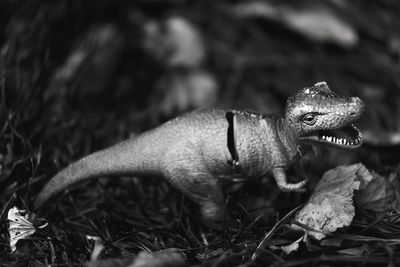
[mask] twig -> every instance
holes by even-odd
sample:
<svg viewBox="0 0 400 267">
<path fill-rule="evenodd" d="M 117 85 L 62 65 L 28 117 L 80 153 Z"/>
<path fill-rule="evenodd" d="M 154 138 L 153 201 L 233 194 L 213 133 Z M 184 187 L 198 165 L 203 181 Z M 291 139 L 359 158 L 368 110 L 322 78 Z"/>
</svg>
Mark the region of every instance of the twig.
<svg viewBox="0 0 400 267">
<path fill-rule="evenodd" d="M 265 235 L 263 239 L 257 247 L 251 258 L 249 262 L 241 266 L 248 266 L 254 263 L 256 259 L 260 256 L 263 250 L 271 239 L 272 235 L 284 225 L 294 213 L 302 207 L 302 204 L 291 211 L 275 224 L 273 228 Z"/>
</svg>

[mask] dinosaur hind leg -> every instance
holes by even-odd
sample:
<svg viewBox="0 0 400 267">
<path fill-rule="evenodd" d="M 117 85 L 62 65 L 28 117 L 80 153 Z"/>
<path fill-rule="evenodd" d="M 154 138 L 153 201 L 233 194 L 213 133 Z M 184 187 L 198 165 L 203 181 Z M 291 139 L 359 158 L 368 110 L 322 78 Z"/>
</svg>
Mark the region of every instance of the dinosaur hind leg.
<svg viewBox="0 0 400 267">
<path fill-rule="evenodd" d="M 167 177 L 171 184 L 179 190 L 186 196 L 199 205 L 201 213 L 204 219 L 208 221 L 222 221 L 224 218 L 225 198 L 221 188 L 217 181 L 211 174 L 204 172 L 198 172 L 193 170 L 193 166 L 186 168 L 183 166 L 179 166 L 178 168 L 168 169 L 168 177 Z"/>
</svg>

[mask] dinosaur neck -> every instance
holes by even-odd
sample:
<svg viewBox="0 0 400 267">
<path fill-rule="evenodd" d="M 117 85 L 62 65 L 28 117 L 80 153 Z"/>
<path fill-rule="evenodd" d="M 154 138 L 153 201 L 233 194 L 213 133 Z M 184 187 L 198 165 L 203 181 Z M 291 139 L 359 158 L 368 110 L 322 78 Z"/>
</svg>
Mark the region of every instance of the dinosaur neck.
<svg viewBox="0 0 400 267">
<path fill-rule="evenodd" d="M 291 128 L 287 121 L 283 118 L 279 118 L 276 123 L 277 123 L 277 129 L 278 135 L 286 151 L 286 152 L 290 159 L 291 159 L 296 156 L 298 152 L 299 144 L 299 138 Z"/>
</svg>

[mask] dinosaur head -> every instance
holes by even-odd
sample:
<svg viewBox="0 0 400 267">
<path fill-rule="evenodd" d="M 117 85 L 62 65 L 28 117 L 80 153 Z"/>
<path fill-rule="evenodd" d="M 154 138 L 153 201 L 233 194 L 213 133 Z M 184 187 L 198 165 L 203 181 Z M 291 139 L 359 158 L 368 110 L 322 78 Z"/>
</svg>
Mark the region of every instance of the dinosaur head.
<svg viewBox="0 0 400 267">
<path fill-rule="evenodd" d="M 320 82 L 312 86 L 301 90 L 287 100 L 285 115 L 286 128 L 302 143 L 323 143 L 344 148 L 356 148 L 360 146 L 362 142 L 362 137 L 361 133 L 352 123 L 359 118 L 363 111 L 364 105 L 362 101 L 357 97 L 347 97 L 337 95 L 330 90 L 326 82 Z"/>
</svg>

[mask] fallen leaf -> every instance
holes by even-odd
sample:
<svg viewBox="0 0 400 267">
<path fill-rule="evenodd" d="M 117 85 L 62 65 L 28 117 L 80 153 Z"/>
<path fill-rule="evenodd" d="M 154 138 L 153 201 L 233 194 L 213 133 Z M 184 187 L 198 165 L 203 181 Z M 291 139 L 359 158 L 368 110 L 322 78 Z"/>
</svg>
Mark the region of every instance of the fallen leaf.
<svg viewBox="0 0 400 267">
<path fill-rule="evenodd" d="M 292 243 L 288 245 L 284 246 L 281 246 L 280 249 L 287 255 L 288 255 L 293 252 L 298 250 L 301 241 L 303 241 L 306 236 L 303 236 L 301 237 Z"/>
<path fill-rule="evenodd" d="M 326 172 L 322 177 L 306 205 L 295 215 L 295 220 L 309 228 L 303 230 L 311 236 L 319 240 L 325 238 L 327 233 L 331 233 L 342 227 L 350 225 L 355 215 L 355 209 L 353 203 L 353 198 L 354 190 L 360 190 L 366 187 L 373 177 L 369 171 L 361 163 L 352 165 L 337 167 Z M 292 227 L 298 229 L 298 225 Z"/>
<path fill-rule="evenodd" d="M 269 20 L 276 21 L 307 38 L 317 42 L 328 42 L 337 44 L 344 47 L 353 47 L 358 44 L 358 34 L 351 24 L 350 24 L 332 10 L 322 5 L 310 5 L 306 7 L 299 8 L 285 5 L 276 5 L 263 1 L 250 1 L 248 2 L 239 4 L 234 7 L 234 13 L 241 17 L 253 17 L 264 18 Z"/>
<path fill-rule="evenodd" d="M 365 209 L 371 210 L 377 212 L 385 212 L 393 209 L 400 213 L 400 184 L 398 180 L 397 173 L 392 173 L 387 177 L 382 176 L 372 170 L 372 174 L 374 178 L 367 186 L 364 190 L 359 192 L 356 196 L 355 200 L 355 204 L 359 207 Z"/>
<path fill-rule="evenodd" d="M 145 37 L 143 42 L 143 46 L 146 51 L 155 58 L 161 61 L 166 65 L 170 67 L 180 67 L 195 68 L 200 66 L 204 61 L 206 52 L 204 43 L 202 38 L 201 33 L 197 27 L 184 17 L 176 16 L 171 16 L 161 23 L 154 21 L 148 21 L 144 26 Z"/>
<path fill-rule="evenodd" d="M 324 42 L 330 42 L 338 44 L 344 47 L 354 47 L 358 42 L 358 35 L 349 23 L 348 23 L 339 17 L 329 9 L 320 7 L 318 8 L 311 8 L 304 10 L 288 10 L 283 18 L 288 27 L 309 38 L 315 41 Z"/>
</svg>

